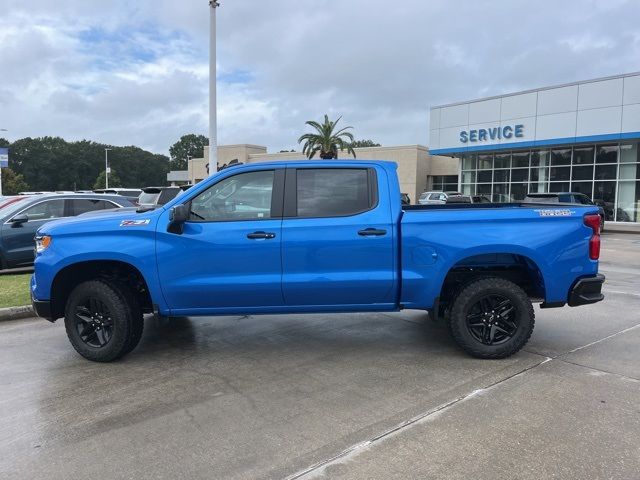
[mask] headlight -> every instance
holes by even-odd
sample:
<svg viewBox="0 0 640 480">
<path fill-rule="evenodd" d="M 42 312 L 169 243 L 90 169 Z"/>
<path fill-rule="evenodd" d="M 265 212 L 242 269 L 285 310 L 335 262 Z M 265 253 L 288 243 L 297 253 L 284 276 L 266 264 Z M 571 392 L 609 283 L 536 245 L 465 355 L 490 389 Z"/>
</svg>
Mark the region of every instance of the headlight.
<svg viewBox="0 0 640 480">
<path fill-rule="evenodd" d="M 50 245 L 52 240 L 50 236 L 37 236 L 35 237 L 36 249 L 36 253 L 41 253 L 45 251 Z"/>
</svg>

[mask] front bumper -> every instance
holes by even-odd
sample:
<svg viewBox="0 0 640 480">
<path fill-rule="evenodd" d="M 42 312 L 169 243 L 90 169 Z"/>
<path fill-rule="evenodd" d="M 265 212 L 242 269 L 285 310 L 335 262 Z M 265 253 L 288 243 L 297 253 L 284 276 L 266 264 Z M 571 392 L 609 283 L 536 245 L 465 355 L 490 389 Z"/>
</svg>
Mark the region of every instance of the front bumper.
<svg viewBox="0 0 640 480">
<path fill-rule="evenodd" d="M 48 301 L 44 301 L 36 300 L 31 294 L 31 300 L 32 306 L 35 312 L 36 316 L 44 318 L 51 322 L 56 321 L 52 318 L 51 307 L 51 302 L 47 300 Z"/>
<path fill-rule="evenodd" d="M 574 285 L 569 294 L 568 302 L 569 306 L 576 306 L 595 303 L 604 299 L 604 296 L 601 292 L 602 286 L 605 280 L 605 276 L 601 274 L 598 274 L 594 277 L 590 277 L 579 279 Z"/>
</svg>

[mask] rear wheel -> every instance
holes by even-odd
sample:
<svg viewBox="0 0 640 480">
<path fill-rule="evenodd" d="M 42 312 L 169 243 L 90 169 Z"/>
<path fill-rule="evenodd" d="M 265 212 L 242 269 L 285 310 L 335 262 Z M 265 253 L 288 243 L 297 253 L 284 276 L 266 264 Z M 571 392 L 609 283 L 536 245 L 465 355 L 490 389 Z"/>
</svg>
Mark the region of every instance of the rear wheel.
<svg viewBox="0 0 640 480">
<path fill-rule="evenodd" d="M 477 280 L 469 284 L 460 291 L 453 301 L 449 321 L 449 327 L 454 339 L 470 355 L 480 358 L 505 358 L 519 351 L 528 341 L 533 331 L 535 319 L 533 307 L 526 293 L 517 285 L 505 279 L 492 277 Z"/>
<path fill-rule="evenodd" d="M 69 340 L 78 353 L 89 360 L 101 362 L 107 362 L 115 360 L 129 352 L 138 344 L 142 331 L 143 319 L 141 311 L 134 297 L 118 286 L 102 280 L 86 281 L 78 286 L 70 294 L 65 311 L 65 326 Z"/>
</svg>

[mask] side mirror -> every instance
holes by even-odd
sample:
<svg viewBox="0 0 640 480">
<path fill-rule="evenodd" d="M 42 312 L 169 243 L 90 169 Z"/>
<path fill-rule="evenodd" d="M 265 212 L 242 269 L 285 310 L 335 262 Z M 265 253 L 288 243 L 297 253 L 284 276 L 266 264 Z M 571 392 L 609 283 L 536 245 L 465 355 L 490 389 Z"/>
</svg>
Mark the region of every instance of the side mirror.
<svg viewBox="0 0 640 480">
<path fill-rule="evenodd" d="M 190 211 L 189 206 L 183 204 L 181 205 L 177 205 L 171 208 L 169 212 L 169 222 L 168 231 L 172 233 L 182 234 L 183 230 L 183 224 L 189 219 Z"/>
<path fill-rule="evenodd" d="M 17 215 L 10 220 L 11 225 L 12 223 L 12 228 L 18 227 L 25 223 L 29 220 L 27 215 L 25 214 L 19 214 L 21 215 Z"/>
</svg>

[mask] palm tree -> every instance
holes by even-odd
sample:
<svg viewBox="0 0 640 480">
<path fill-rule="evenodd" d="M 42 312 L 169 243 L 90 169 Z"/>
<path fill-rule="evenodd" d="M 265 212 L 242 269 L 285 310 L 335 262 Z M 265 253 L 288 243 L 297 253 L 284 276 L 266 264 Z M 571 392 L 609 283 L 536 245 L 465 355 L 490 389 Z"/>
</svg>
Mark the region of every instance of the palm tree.
<svg viewBox="0 0 640 480">
<path fill-rule="evenodd" d="M 304 141 L 303 152 L 309 159 L 313 158 L 319 151 L 321 159 L 336 159 L 338 156 L 338 149 L 341 151 L 346 149 L 355 159 L 356 155 L 351 145 L 354 141 L 354 137 L 352 133 L 345 131 L 354 127 L 348 126 L 334 132 L 337 123 L 341 120 L 341 116 L 335 121 L 330 121 L 325 113 L 323 124 L 313 121 L 308 121 L 304 123 L 314 128 L 318 133 L 309 133 L 303 134 L 298 140 L 298 144 Z"/>
</svg>

